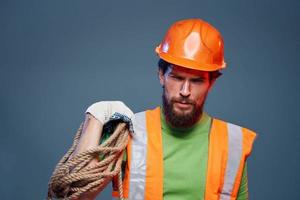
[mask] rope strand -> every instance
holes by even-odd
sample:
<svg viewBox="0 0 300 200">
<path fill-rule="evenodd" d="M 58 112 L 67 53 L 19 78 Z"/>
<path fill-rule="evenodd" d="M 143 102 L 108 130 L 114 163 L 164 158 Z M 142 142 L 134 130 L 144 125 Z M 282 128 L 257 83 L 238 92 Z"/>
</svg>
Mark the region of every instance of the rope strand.
<svg viewBox="0 0 300 200">
<path fill-rule="evenodd" d="M 48 185 L 48 194 L 47 199 L 51 200 L 54 198 L 69 200 L 77 198 L 87 191 L 91 192 L 96 191 L 101 192 L 112 179 L 114 176 L 118 176 L 118 188 L 120 196 L 120 200 L 125 200 L 123 196 L 122 175 L 121 166 L 125 149 L 128 143 L 129 137 L 129 131 L 126 126 L 126 123 L 119 123 L 112 135 L 102 144 L 94 148 L 85 151 L 76 155 L 70 159 L 77 146 L 82 133 L 83 126 L 83 122 L 74 137 L 74 141 L 71 147 L 61 159 L 55 168 Z M 86 167 L 91 160 L 98 157 L 100 155 L 104 155 L 104 158 L 94 165 L 92 166 Z"/>
</svg>

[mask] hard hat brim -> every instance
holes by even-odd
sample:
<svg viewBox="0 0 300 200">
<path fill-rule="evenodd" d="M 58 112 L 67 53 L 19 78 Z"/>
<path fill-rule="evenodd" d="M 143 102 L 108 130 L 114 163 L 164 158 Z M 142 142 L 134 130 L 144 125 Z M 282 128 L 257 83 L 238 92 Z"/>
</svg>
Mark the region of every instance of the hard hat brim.
<svg viewBox="0 0 300 200">
<path fill-rule="evenodd" d="M 216 65 L 210 65 L 202 63 L 197 62 L 183 58 L 176 58 L 166 53 L 160 51 L 158 47 L 157 47 L 155 51 L 160 58 L 172 64 L 187 68 L 196 70 L 205 71 L 215 71 L 223 69 L 226 67 L 226 63 L 224 62 L 222 66 Z"/>
</svg>

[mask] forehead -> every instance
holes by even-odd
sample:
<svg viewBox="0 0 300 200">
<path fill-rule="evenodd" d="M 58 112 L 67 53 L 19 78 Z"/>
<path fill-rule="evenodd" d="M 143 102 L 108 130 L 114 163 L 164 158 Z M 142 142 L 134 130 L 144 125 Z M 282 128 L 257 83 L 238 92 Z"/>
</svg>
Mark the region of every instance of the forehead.
<svg viewBox="0 0 300 200">
<path fill-rule="evenodd" d="M 167 71 L 167 74 L 171 74 L 187 77 L 209 77 L 209 72 L 197 70 L 187 68 L 175 65 L 171 65 Z"/>
</svg>

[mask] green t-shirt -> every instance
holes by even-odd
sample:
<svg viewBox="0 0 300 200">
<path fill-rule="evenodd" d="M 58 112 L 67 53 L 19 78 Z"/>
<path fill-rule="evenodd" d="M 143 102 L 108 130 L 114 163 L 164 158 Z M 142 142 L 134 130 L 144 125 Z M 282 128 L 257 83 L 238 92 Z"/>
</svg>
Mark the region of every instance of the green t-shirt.
<svg viewBox="0 0 300 200">
<path fill-rule="evenodd" d="M 166 122 L 163 113 L 161 115 L 163 150 L 163 163 L 164 167 L 163 188 L 163 200 L 200 200 L 204 199 L 205 188 L 208 156 L 209 134 L 212 119 L 204 111 L 201 118 L 193 127 L 186 129 L 178 129 L 170 127 Z M 244 200 L 248 199 L 247 173 L 246 166 L 243 171 L 242 179 L 237 200 Z"/>
</svg>

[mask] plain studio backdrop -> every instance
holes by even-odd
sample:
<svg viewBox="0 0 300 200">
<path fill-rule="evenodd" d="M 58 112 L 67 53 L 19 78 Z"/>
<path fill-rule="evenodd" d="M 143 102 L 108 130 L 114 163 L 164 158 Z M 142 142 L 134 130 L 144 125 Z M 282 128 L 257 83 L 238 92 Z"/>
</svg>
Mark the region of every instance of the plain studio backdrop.
<svg viewBox="0 0 300 200">
<path fill-rule="evenodd" d="M 205 109 L 211 115 L 250 128 L 258 133 L 253 152 L 248 162 L 248 171 L 250 198 L 254 200 L 273 199 L 299 199 L 299 128 L 299 97 L 300 85 L 297 79 L 299 75 L 300 21 L 300 1 L 254 0 L 245 1 L 237 0 L 219 1 L 215 0 L 205 1 L 197 0 L 173 1 L 169 0 L 161 1 L 105 1 L 53 0 L 49 1 L 31 0 L 24 1 L 0 0 L 0 107 L 1 111 L 0 122 L 1 133 L 0 148 L 0 200 L 20 200 L 45 199 L 48 181 L 56 164 L 72 144 L 73 137 L 84 117 L 85 109 L 94 102 L 104 100 L 123 100 L 135 113 L 161 104 L 161 89 L 157 75 L 157 57 L 154 50 L 162 39 L 168 27 L 175 21 L 186 18 L 202 18 L 217 27 L 224 37 L 226 68 L 210 94 Z M 111 188 L 110 185 L 97 199 L 109 199 Z"/>
</svg>

